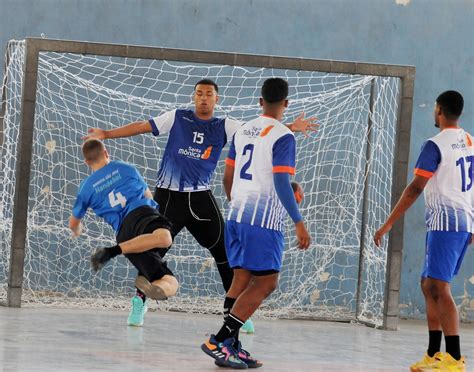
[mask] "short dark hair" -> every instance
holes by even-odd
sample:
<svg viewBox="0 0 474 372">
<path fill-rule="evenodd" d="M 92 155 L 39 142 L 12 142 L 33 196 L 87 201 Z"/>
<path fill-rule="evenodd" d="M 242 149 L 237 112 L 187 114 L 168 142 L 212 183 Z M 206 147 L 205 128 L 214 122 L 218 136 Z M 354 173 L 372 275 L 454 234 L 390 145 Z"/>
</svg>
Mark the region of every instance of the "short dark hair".
<svg viewBox="0 0 474 372">
<path fill-rule="evenodd" d="M 196 83 L 194 87 L 194 90 L 196 90 L 197 85 L 212 85 L 217 93 L 218 93 L 218 87 L 216 83 L 213 80 L 209 79 L 202 79 Z"/>
<path fill-rule="evenodd" d="M 100 140 L 96 139 L 88 139 L 83 143 L 82 148 L 82 152 L 85 160 L 91 162 L 95 162 L 101 158 L 102 157 L 105 150 L 105 146 Z"/>
<path fill-rule="evenodd" d="M 263 84 L 261 91 L 262 98 L 268 103 L 274 103 L 282 101 L 286 99 L 288 95 L 289 88 L 288 83 L 286 80 L 279 78 L 268 78 Z"/>
<path fill-rule="evenodd" d="M 442 112 L 447 119 L 453 120 L 458 119 L 461 115 L 463 109 L 464 103 L 463 96 L 458 92 L 453 90 L 449 90 L 442 93 L 437 97 L 436 102 L 439 106 L 441 108 Z"/>
</svg>

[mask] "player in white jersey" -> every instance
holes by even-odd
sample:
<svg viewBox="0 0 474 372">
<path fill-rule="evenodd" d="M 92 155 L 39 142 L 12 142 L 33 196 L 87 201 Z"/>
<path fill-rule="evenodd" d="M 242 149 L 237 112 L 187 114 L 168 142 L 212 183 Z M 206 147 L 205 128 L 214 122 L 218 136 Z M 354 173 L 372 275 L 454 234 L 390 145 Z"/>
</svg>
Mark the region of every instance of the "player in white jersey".
<svg viewBox="0 0 474 372">
<path fill-rule="evenodd" d="M 472 242 L 474 206 L 474 138 L 458 125 L 458 120 L 463 110 L 463 99 L 460 93 L 453 91 L 446 91 L 437 98 L 434 114 L 436 127 L 440 128 L 441 132 L 424 143 L 414 171 L 415 178 L 406 188 L 399 201 L 385 223 L 374 235 L 375 245 L 380 246 L 382 236 L 391 230 L 392 226 L 415 201 L 424 190 L 426 210 L 426 222 L 427 230 L 424 268 L 422 273 L 421 286 L 426 302 L 426 309 L 429 332 L 429 346 L 424 358 L 411 366 L 411 371 L 420 371 L 424 368 L 432 368 L 449 371 L 464 371 L 464 358 L 461 357 L 459 335 L 459 321 L 456 306 L 451 293 L 450 282 L 458 272 L 468 246 Z M 441 342 L 443 332 L 445 337 L 446 353 L 440 353 Z"/>
<path fill-rule="evenodd" d="M 224 315 L 228 314 L 237 295 L 229 291 L 232 282 L 233 272 L 228 263 L 225 250 L 224 235 L 224 220 L 209 186 L 222 150 L 242 123 L 228 118 L 218 118 L 214 116 L 214 109 L 218 101 L 218 85 L 210 79 L 202 79 L 196 83 L 193 98 L 195 105 L 195 110 L 172 110 L 149 120 L 134 122 L 118 128 L 107 130 L 92 128 L 86 138 L 101 139 L 127 137 L 147 133 L 155 135 L 168 135 L 168 139 L 158 173 L 154 197 L 159 206 L 161 212 L 172 224 L 172 234 L 173 238 L 185 227 L 202 247 L 207 248 L 215 260 L 226 294 L 224 301 Z M 143 320 L 146 298 L 140 290 L 132 300 L 132 314 L 137 314 L 128 320 L 129 325 L 143 324 Z M 314 129 L 313 118 L 304 119 L 301 114 L 289 127 L 294 132 L 300 131 L 306 135 Z M 251 319 L 246 322 L 247 332 L 253 333 L 254 329 Z M 158 252 L 164 257 L 167 251 L 162 249 Z"/>
<path fill-rule="evenodd" d="M 243 349 L 238 339 L 239 330 L 245 322 L 259 307 L 263 300 L 269 296 L 277 286 L 284 245 L 284 222 L 287 212 L 295 224 L 296 234 L 300 249 L 307 249 L 311 241 L 298 208 L 290 180 L 290 176 L 295 174 L 296 143 L 293 133 L 280 122 L 287 106 L 288 84 L 284 79 L 272 78 L 264 81 L 260 103 L 263 107 L 263 115 L 245 124 L 237 130 L 231 144 L 224 174 L 224 187 L 231 204 L 225 231 L 226 250 L 230 265 L 234 270 L 234 277 L 230 291 L 239 294 L 220 331 L 201 346 L 202 350 L 215 359 L 216 365 L 238 369 L 261 367 L 262 363 L 252 358 L 248 352 Z"/>
</svg>

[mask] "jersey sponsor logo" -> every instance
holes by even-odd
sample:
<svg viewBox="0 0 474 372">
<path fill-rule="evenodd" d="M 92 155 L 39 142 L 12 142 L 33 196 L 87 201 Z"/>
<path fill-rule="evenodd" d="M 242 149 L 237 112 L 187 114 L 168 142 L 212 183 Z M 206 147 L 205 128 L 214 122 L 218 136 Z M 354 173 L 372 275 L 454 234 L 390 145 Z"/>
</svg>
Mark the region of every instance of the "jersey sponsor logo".
<svg viewBox="0 0 474 372">
<path fill-rule="evenodd" d="M 455 144 L 451 144 L 452 149 L 455 150 L 463 149 L 468 147 L 464 142 L 463 140 L 462 142 L 460 142 Z"/>
<path fill-rule="evenodd" d="M 213 147 L 211 146 L 207 147 L 206 150 L 202 151 L 201 149 L 192 147 L 193 146 L 189 146 L 187 149 L 183 148 L 178 149 L 178 154 L 181 155 L 185 156 L 189 158 L 198 160 L 201 159 L 205 160 L 209 159 L 210 156 L 212 152 Z"/>
<path fill-rule="evenodd" d="M 466 138 L 467 144 L 468 147 L 472 147 L 473 146 L 472 141 L 469 135 L 466 134 Z"/>
<path fill-rule="evenodd" d="M 472 146 L 472 142 L 469 136 L 467 135 L 466 134 L 465 138 L 459 138 L 457 139 L 457 143 L 451 144 L 452 149 L 455 150 L 464 149 Z"/>
<path fill-rule="evenodd" d="M 201 159 L 206 160 L 210 157 L 212 150 L 213 147 L 211 146 L 209 146 L 204 152 L 201 157 Z"/>
<path fill-rule="evenodd" d="M 96 193 L 98 193 L 110 187 L 121 179 L 121 176 L 118 170 L 114 170 L 112 173 L 108 174 L 93 184 L 93 187 Z"/>
<path fill-rule="evenodd" d="M 188 121 L 189 122 L 194 123 L 194 120 L 184 116 L 180 117 L 184 120 Z"/>
<path fill-rule="evenodd" d="M 244 135 L 251 138 L 255 138 L 259 137 L 262 132 L 262 128 L 254 127 L 252 127 L 248 129 L 244 129 L 243 132 Z"/>
<path fill-rule="evenodd" d="M 260 137 L 264 137 L 270 133 L 270 132 L 274 127 L 274 125 L 270 125 L 263 129 L 260 135 Z"/>
</svg>

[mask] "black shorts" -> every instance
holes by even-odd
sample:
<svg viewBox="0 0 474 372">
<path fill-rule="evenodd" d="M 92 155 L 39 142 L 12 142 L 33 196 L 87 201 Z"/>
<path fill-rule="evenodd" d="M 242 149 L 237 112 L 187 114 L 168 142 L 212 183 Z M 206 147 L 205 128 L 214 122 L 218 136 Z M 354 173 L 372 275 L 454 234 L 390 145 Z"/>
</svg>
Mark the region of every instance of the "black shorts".
<svg viewBox="0 0 474 372">
<path fill-rule="evenodd" d="M 173 238 L 185 227 L 201 246 L 207 248 L 215 260 L 224 288 L 226 291 L 230 288 L 233 277 L 233 271 L 229 265 L 225 248 L 224 239 L 224 221 L 218 204 L 210 190 L 191 192 L 181 192 L 160 188 L 156 188 L 154 196 L 154 200 L 159 204 L 161 214 L 171 221 L 172 225 L 171 231 Z M 160 250 L 160 254 L 163 258 L 167 250 Z"/>
<path fill-rule="evenodd" d="M 210 190 L 191 192 L 181 192 L 158 188 L 155 190 L 154 200 L 160 205 L 160 213 L 172 222 L 172 236 L 174 237 L 185 227 L 198 242 L 202 246 L 211 250 L 216 247 L 225 251 L 224 240 L 224 222 L 218 205 Z M 225 253 L 224 260 L 226 261 Z"/>
<path fill-rule="evenodd" d="M 125 242 L 143 234 L 151 233 L 157 229 L 162 228 L 172 231 L 172 227 L 171 223 L 165 217 L 160 214 L 158 210 L 149 206 L 143 206 L 135 209 L 126 216 L 116 237 L 117 243 Z M 151 282 L 160 279 L 165 275 L 173 275 L 172 271 L 167 267 L 166 262 L 163 261 L 159 252 L 162 248 L 156 248 L 145 252 L 132 254 L 126 254 L 125 257 L 137 268 L 139 275 L 143 275 Z"/>
</svg>

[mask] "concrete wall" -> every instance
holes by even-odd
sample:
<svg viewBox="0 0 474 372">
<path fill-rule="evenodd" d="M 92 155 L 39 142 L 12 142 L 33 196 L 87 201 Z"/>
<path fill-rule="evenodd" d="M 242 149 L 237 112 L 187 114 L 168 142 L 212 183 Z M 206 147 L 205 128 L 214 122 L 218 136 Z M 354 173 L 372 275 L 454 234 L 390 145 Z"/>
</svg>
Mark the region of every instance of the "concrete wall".
<svg viewBox="0 0 474 372">
<path fill-rule="evenodd" d="M 442 90 L 455 89 L 463 93 L 466 102 L 462 125 L 474 133 L 474 111 L 472 103 L 474 98 L 474 38 L 474 2 L 470 0 L 359 0 L 296 0 L 292 1 L 270 0 L 230 0 L 224 1 L 198 0 L 136 0 L 42 0 L 33 2 L 25 0 L 0 0 L 0 46 L 5 46 L 8 39 L 44 35 L 49 38 L 57 38 L 234 52 L 266 54 L 415 65 L 417 69 L 410 162 L 412 169 L 423 141 L 437 133 L 432 117 L 433 101 Z M 419 200 L 406 217 L 404 259 L 403 263 L 401 300 L 402 314 L 411 317 L 423 317 L 424 303 L 418 284 L 424 253 L 424 226 L 423 201 Z M 466 319 L 474 319 L 474 254 L 468 251 L 462 269 L 453 283 L 453 293 Z"/>
</svg>

